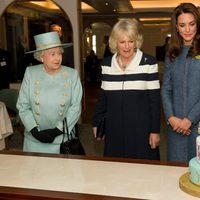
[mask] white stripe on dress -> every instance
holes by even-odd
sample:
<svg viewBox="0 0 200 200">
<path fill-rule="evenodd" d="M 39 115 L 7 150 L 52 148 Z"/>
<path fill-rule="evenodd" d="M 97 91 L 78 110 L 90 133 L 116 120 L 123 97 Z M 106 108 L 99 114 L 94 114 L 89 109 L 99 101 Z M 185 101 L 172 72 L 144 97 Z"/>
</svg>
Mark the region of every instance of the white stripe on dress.
<svg viewBox="0 0 200 200">
<path fill-rule="evenodd" d="M 155 80 L 153 81 L 124 81 L 126 82 L 121 81 L 117 82 L 111 81 L 102 81 L 101 88 L 105 90 L 148 90 L 159 89 L 160 87 L 159 80 Z"/>
<path fill-rule="evenodd" d="M 148 65 L 143 65 L 137 66 L 134 68 L 128 68 L 124 71 L 120 69 L 117 69 L 113 67 L 106 66 L 102 66 L 102 74 L 115 75 L 133 74 L 138 74 L 145 73 L 150 74 L 158 72 L 158 65 L 156 64 L 152 65 L 146 64 Z"/>
</svg>

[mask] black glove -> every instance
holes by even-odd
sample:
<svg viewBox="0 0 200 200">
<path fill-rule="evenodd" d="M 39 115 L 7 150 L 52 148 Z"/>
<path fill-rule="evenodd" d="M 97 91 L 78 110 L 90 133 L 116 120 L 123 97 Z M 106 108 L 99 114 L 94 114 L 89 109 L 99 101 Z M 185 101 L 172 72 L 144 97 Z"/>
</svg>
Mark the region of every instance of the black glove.
<svg viewBox="0 0 200 200">
<path fill-rule="evenodd" d="M 43 143 L 52 143 L 57 136 L 62 134 L 64 133 L 57 128 L 49 129 L 48 129 L 40 131 L 38 131 L 37 127 L 35 127 L 30 131 L 33 136 L 38 140 Z"/>
<path fill-rule="evenodd" d="M 57 128 L 52 128 L 54 129 L 48 129 L 40 131 L 39 130 L 39 134 L 44 135 L 45 135 L 46 139 L 47 142 L 45 143 L 52 143 L 57 136 L 62 134 L 64 133 Z"/>
</svg>

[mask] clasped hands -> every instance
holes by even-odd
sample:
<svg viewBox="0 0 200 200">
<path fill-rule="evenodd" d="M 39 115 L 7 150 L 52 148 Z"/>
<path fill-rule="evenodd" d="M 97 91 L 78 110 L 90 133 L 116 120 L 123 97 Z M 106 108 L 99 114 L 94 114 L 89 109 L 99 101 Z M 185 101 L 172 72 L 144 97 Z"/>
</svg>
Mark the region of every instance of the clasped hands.
<svg viewBox="0 0 200 200">
<path fill-rule="evenodd" d="M 50 129 L 46 129 L 41 131 L 38 131 L 37 127 L 35 127 L 30 131 L 34 138 L 35 138 L 39 141 L 43 143 L 52 143 L 57 136 L 62 134 L 64 133 L 57 128 Z"/>
<path fill-rule="evenodd" d="M 185 135 L 189 135 L 191 132 L 190 128 L 192 124 L 192 122 L 187 118 L 180 119 L 180 118 L 173 116 L 169 118 L 168 121 L 172 127 L 174 132 L 175 130 L 178 133 Z"/>
</svg>

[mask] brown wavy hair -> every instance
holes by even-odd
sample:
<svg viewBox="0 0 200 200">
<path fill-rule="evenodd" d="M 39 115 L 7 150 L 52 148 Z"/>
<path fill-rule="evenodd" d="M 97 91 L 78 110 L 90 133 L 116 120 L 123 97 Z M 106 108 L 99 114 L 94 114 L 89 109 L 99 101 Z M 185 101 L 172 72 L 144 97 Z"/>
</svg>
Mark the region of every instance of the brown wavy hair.
<svg viewBox="0 0 200 200">
<path fill-rule="evenodd" d="M 171 22 L 172 26 L 171 31 L 171 37 L 167 47 L 167 56 L 171 59 L 169 60 L 174 60 L 181 52 L 181 48 L 183 44 L 183 39 L 177 31 L 177 26 L 176 28 L 177 22 L 178 16 L 184 13 L 191 13 L 194 17 L 196 22 L 197 28 L 197 34 L 196 34 L 192 43 L 192 45 L 188 53 L 188 56 L 191 57 L 195 56 L 199 54 L 200 54 L 200 13 L 197 8 L 196 6 L 191 3 L 182 3 L 174 9 L 172 16 Z"/>
</svg>

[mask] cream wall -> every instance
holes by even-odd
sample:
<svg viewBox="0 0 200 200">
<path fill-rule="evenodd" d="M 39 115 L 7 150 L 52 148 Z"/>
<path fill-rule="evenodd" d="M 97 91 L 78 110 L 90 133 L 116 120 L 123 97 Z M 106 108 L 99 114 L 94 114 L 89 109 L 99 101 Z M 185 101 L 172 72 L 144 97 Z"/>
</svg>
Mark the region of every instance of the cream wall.
<svg viewBox="0 0 200 200">
<path fill-rule="evenodd" d="M 149 26 L 147 27 L 143 26 L 142 31 L 144 41 L 143 43 L 142 50 L 146 53 L 150 54 L 154 56 L 156 56 L 156 46 L 161 46 L 165 43 L 165 39 L 168 33 L 170 33 L 170 25 L 168 26 L 160 26 L 154 25 L 156 26 Z"/>
<path fill-rule="evenodd" d="M 74 61 L 75 67 L 79 72 L 81 74 L 81 51 L 81 45 L 80 32 L 81 20 L 80 13 L 81 15 L 80 8 L 80 0 L 54 0 L 54 1 L 57 5 L 63 9 L 63 10 L 68 16 L 71 22 L 72 27 L 73 31 L 73 38 L 74 44 L 73 42 L 74 48 Z M 0 16 L 9 5 L 10 4 L 14 2 L 14 0 L 1 0 L 0 3 Z M 4 47 L 3 45 L 4 45 L 0 38 L 0 47 L 1 46 Z M 1 38 L 4 39 L 4 36 L 1 32 Z M 2 26 L 2 22 L 0 25 L 0 29 Z"/>
<path fill-rule="evenodd" d="M 141 25 L 144 42 L 142 48 L 142 50 L 146 53 L 156 56 L 156 46 L 161 46 L 164 44 L 166 36 L 170 33 L 170 24 L 168 25 L 160 25 L 155 23 L 154 25 L 150 26 Z M 113 19 L 114 18 L 109 19 L 103 18 L 103 19 L 88 17 L 89 18 L 83 17 L 83 24 L 84 30 L 87 28 L 91 28 L 93 33 L 98 35 L 99 41 L 97 41 L 99 45 L 97 53 L 98 58 L 102 58 L 103 48 L 104 50 L 104 45 L 102 45 L 102 39 L 104 35 L 109 35 L 113 26 L 117 21 L 117 18 Z M 88 48 L 86 42 L 85 34 L 84 37 L 84 57 L 86 56 L 88 52 Z M 101 23 L 107 24 L 108 28 L 106 26 L 102 26 L 102 25 L 98 27 L 93 26 L 93 24 L 96 24 L 100 22 Z"/>
<path fill-rule="evenodd" d="M 87 42 L 87 36 L 91 38 L 89 39 L 92 40 L 92 35 L 96 35 L 96 54 L 99 59 L 101 59 L 103 58 L 103 54 L 105 49 L 104 38 L 105 35 L 110 35 L 110 33 L 112 28 L 113 27 L 108 24 L 103 22 L 98 22 L 91 24 L 87 27 L 93 32 L 91 34 L 87 34 L 86 28 L 84 31 L 83 40 L 84 40 L 83 45 L 83 54 L 84 60 L 89 53 L 92 48 L 92 44 L 89 45 Z"/>
</svg>

